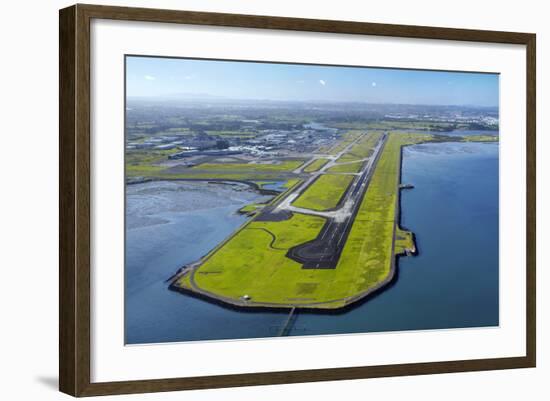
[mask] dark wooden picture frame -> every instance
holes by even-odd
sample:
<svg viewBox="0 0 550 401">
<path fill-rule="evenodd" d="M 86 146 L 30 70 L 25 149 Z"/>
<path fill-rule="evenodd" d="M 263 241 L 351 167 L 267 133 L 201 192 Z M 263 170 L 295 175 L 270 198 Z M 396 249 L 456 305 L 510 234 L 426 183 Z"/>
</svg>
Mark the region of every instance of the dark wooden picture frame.
<svg viewBox="0 0 550 401">
<path fill-rule="evenodd" d="M 61 10 L 59 19 L 60 35 L 60 65 L 59 78 L 60 86 L 59 121 L 60 126 L 59 205 L 60 242 L 59 347 L 59 387 L 62 392 L 75 396 L 83 396 L 164 391 L 336 380 L 533 367 L 536 363 L 536 311 L 535 230 L 536 202 L 535 163 L 536 79 L 536 34 L 396 25 L 353 22 L 195 12 L 85 5 L 76 5 Z M 526 356 L 516 357 L 341 368 L 163 379 L 91 383 L 90 376 L 91 353 L 90 348 L 90 90 L 90 23 L 93 18 L 116 20 L 156 22 L 333 33 L 512 44 L 526 45 L 527 97 L 527 117 L 526 121 L 527 145 L 526 294 Z"/>
</svg>

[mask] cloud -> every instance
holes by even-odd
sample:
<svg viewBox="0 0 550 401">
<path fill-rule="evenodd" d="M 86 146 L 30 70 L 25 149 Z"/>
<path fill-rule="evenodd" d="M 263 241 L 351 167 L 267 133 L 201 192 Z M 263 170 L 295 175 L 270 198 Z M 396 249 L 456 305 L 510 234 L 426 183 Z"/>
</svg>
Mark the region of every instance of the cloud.
<svg viewBox="0 0 550 401">
<path fill-rule="evenodd" d="M 157 79 L 153 76 L 149 75 L 146 75 L 143 77 L 147 80 L 154 80 Z"/>
<path fill-rule="evenodd" d="M 306 82 L 303 80 L 302 80 L 295 81 L 299 84 L 303 84 Z"/>
<path fill-rule="evenodd" d="M 188 75 L 184 76 L 184 79 L 187 80 L 191 80 L 195 78 L 195 76 L 193 75 Z"/>
<path fill-rule="evenodd" d="M 372 82 L 371 86 L 372 84 L 372 87 L 376 87 L 377 85 L 377 83 L 376 82 Z"/>
<path fill-rule="evenodd" d="M 326 81 L 325 81 L 321 79 L 320 81 L 319 79 L 319 83 L 323 86 L 327 85 L 326 84 Z"/>
</svg>

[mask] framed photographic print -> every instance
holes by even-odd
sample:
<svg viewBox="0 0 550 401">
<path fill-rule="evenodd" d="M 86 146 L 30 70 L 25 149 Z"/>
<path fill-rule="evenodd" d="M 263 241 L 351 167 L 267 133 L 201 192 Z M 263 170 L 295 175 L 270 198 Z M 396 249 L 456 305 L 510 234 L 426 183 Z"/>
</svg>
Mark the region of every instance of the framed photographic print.
<svg viewBox="0 0 550 401">
<path fill-rule="evenodd" d="M 530 367 L 535 367 L 535 34 L 85 5 L 76 5 L 60 11 L 60 391 L 77 396 L 115 394 Z"/>
</svg>

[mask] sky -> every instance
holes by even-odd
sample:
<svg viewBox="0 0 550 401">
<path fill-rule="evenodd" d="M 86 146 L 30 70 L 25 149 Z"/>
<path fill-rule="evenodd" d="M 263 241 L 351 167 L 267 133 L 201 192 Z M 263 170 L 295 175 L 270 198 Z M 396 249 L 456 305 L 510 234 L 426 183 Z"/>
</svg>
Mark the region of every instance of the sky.
<svg viewBox="0 0 550 401">
<path fill-rule="evenodd" d="M 126 63 L 127 97 L 167 97 L 181 95 L 188 97 L 201 97 L 210 96 L 231 99 L 251 99 L 297 101 L 315 101 L 442 105 L 498 106 L 499 96 L 499 74 L 491 74 L 374 68 L 264 63 L 128 56 Z"/>
</svg>

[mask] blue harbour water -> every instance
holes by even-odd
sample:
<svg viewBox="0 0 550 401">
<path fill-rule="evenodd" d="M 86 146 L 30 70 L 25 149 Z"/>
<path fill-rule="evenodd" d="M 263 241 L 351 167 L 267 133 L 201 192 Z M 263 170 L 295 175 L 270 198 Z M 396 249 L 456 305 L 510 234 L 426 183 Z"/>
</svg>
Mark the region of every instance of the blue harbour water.
<svg viewBox="0 0 550 401">
<path fill-rule="evenodd" d="M 216 184 L 181 182 L 150 182 L 127 186 L 126 254 L 125 275 L 125 338 L 127 344 L 168 342 L 227 338 L 262 337 L 277 335 L 276 327 L 281 324 L 285 316 L 281 313 L 248 314 L 228 309 L 188 296 L 168 290 L 168 284 L 164 281 L 184 264 L 197 260 L 220 242 L 247 220 L 235 212 L 246 204 L 267 199 L 249 190 L 236 191 L 228 187 Z"/>
<path fill-rule="evenodd" d="M 458 130 L 444 131 L 436 131 L 430 132 L 437 135 L 450 136 L 476 136 L 495 135 L 499 135 L 499 130 L 468 130 L 456 129 Z M 401 129 L 399 131 L 404 132 L 419 133 L 424 134 L 428 131 L 423 130 L 413 129 Z"/>
<path fill-rule="evenodd" d="M 401 225 L 415 233 L 419 252 L 418 256 L 399 258 L 397 277 L 391 285 L 350 310 L 340 314 L 298 313 L 288 335 L 308 335 L 493 326 L 499 325 L 498 218 L 498 144 L 468 143 L 417 144 L 403 150 L 402 182 L 413 184 L 415 188 L 401 192 Z M 241 187 L 237 192 L 232 187 L 203 183 L 178 183 L 154 182 L 127 186 L 126 313 L 126 343 L 131 344 L 182 341 L 270 337 L 277 335 L 287 316 L 284 312 L 260 311 L 256 312 L 240 311 L 168 290 L 165 280 L 182 265 L 198 259 L 245 222 L 245 218 L 235 212 L 247 203 L 268 199 Z"/>
</svg>

